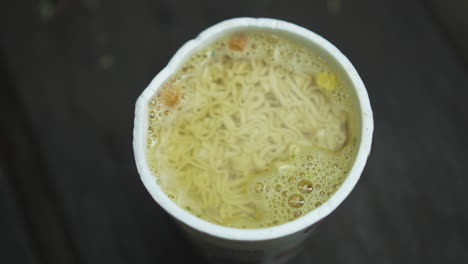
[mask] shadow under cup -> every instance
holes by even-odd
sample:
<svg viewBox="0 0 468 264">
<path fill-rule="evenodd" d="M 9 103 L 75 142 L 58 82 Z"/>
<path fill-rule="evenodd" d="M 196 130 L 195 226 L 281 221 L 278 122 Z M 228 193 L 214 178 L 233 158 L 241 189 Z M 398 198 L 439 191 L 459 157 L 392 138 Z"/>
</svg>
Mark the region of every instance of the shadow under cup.
<svg viewBox="0 0 468 264">
<path fill-rule="evenodd" d="M 236 18 L 221 22 L 205 30 L 195 39 L 188 42 L 178 50 L 169 63 L 152 81 L 143 92 L 136 103 L 133 144 L 135 159 L 139 174 L 145 186 L 156 202 L 174 218 L 188 235 L 206 254 L 210 259 L 227 263 L 225 261 L 263 263 L 283 263 L 295 256 L 301 249 L 304 241 L 310 234 L 315 224 L 334 210 L 349 194 L 357 182 L 365 166 L 371 147 L 373 128 L 373 118 L 367 91 L 356 70 L 347 58 L 332 44 L 320 36 L 302 27 L 280 20 L 261 18 Z M 353 165 L 348 175 L 339 188 L 324 204 L 308 213 L 292 221 L 276 226 L 257 229 L 238 229 L 218 225 L 199 218 L 181 208 L 164 193 L 149 168 L 146 157 L 146 149 L 148 121 L 148 102 L 166 80 L 170 78 L 190 56 L 216 39 L 225 35 L 240 30 L 249 30 L 273 32 L 284 36 L 310 48 L 327 62 L 329 66 L 339 74 L 343 80 L 345 85 L 353 91 L 358 108 L 360 127 L 357 135 L 359 140 L 357 154 Z"/>
</svg>

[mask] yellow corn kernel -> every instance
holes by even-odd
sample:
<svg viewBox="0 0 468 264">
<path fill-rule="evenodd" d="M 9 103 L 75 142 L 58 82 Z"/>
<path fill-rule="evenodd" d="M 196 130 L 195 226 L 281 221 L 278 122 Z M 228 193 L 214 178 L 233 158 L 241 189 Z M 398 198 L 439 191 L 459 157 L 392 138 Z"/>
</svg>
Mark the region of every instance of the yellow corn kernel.
<svg viewBox="0 0 468 264">
<path fill-rule="evenodd" d="M 329 72 L 323 72 L 317 74 L 315 80 L 317 85 L 326 91 L 331 91 L 335 90 L 338 85 L 338 82 L 336 74 Z"/>
</svg>

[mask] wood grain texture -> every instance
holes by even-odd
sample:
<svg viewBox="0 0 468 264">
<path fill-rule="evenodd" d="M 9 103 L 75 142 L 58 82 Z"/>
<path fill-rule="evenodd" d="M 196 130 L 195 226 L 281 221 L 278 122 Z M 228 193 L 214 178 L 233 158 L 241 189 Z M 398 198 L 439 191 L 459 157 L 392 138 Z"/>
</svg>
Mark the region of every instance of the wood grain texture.
<svg viewBox="0 0 468 264">
<path fill-rule="evenodd" d="M 131 144 L 134 104 L 137 97 L 178 48 L 205 28 L 226 18 L 241 16 L 272 17 L 287 20 L 313 30 L 331 41 L 352 61 L 366 84 L 374 111 L 375 129 L 373 149 L 366 169 L 356 188 L 345 202 L 322 223 L 294 263 L 468 263 L 468 199 L 466 194 L 468 186 L 468 133 L 467 118 L 468 78 L 460 60 L 435 28 L 429 15 L 418 1 L 364 0 L 342 1 L 339 8 L 327 8 L 326 1 L 238 1 L 223 5 L 215 1 L 62 1 L 58 13 L 49 22 L 42 22 L 37 12 L 37 2 L 8 1 L 1 13 L 1 46 L 25 110 L 47 171 L 48 182 L 63 206 L 63 218 L 81 263 L 204 263 L 165 212 L 156 205 L 139 180 L 134 163 Z"/>
</svg>

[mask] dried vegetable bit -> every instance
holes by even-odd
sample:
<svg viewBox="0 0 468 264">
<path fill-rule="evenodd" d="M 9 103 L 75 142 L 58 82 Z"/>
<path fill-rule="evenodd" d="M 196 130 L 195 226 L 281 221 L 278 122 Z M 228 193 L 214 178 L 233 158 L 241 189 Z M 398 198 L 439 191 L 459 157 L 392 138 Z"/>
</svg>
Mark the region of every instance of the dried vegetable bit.
<svg viewBox="0 0 468 264">
<path fill-rule="evenodd" d="M 321 72 L 323 73 L 318 73 L 315 78 L 316 84 L 324 90 L 327 91 L 331 91 L 335 90 L 338 85 L 338 82 L 337 77 L 334 73 L 328 72 Z"/>
<path fill-rule="evenodd" d="M 229 40 L 229 48 L 236 51 L 243 51 L 245 48 L 247 44 L 247 38 L 245 35 L 241 34 L 233 34 Z"/>
<path fill-rule="evenodd" d="M 169 107 L 172 107 L 180 103 L 181 93 L 179 88 L 168 85 L 168 86 L 163 87 L 159 93 L 158 93 L 161 97 L 164 104 Z"/>
</svg>

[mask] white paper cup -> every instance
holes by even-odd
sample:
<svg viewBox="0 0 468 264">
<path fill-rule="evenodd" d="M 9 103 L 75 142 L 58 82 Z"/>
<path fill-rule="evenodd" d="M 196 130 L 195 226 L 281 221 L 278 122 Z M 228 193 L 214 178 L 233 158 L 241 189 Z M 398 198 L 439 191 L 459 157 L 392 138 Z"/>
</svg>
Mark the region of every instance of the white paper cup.
<svg viewBox="0 0 468 264">
<path fill-rule="evenodd" d="M 366 89 L 356 70 L 347 58 L 332 44 L 320 36 L 304 28 L 281 20 L 261 18 L 236 18 L 221 22 L 205 30 L 196 38 L 189 41 L 178 50 L 169 63 L 152 81 L 138 99 L 136 104 L 133 143 L 135 159 L 139 174 L 145 186 L 156 202 L 174 218 L 194 241 L 196 245 L 200 246 L 211 259 L 223 261 L 235 261 L 259 263 L 283 263 L 290 259 L 297 254 L 316 223 L 331 213 L 349 194 L 357 182 L 363 170 L 371 148 L 373 128 L 373 117 Z M 356 159 L 349 174 L 340 187 L 324 204 L 310 212 L 292 221 L 276 226 L 257 229 L 239 229 L 222 226 L 206 221 L 195 216 L 181 208 L 165 194 L 158 184 L 147 163 L 146 148 L 148 125 L 148 104 L 150 99 L 167 79 L 178 70 L 187 58 L 219 37 L 234 31 L 250 29 L 271 31 L 289 36 L 312 48 L 319 55 L 326 59 L 329 65 L 341 75 L 349 87 L 355 91 L 360 110 L 361 126 L 359 147 Z"/>
</svg>

